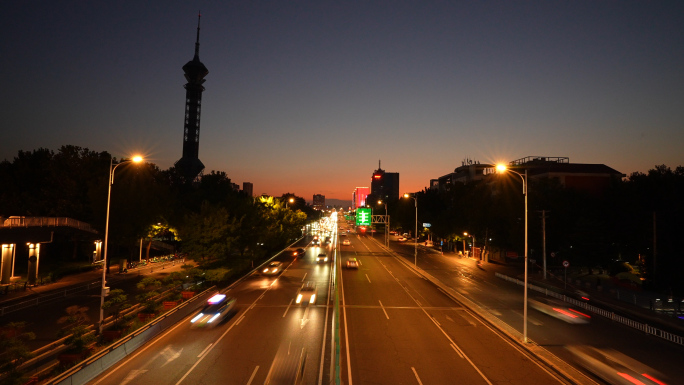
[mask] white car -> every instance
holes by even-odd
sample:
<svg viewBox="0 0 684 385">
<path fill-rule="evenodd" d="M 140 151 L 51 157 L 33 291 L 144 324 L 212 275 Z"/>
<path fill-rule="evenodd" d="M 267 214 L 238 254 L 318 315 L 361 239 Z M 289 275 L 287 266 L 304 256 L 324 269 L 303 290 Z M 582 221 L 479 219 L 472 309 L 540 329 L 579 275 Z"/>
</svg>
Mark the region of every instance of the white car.
<svg viewBox="0 0 684 385">
<path fill-rule="evenodd" d="M 323 253 L 320 253 L 317 257 L 316 262 L 328 262 L 328 258 L 327 254 Z"/>
<path fill-rule="evenodd" d="M 311 281 L 307 281 L 307 282 L 303 284 L 301 288 L 298 290 L 295 302 L 298 304 L 305 303 L 314 304 L 316 300 L 317 292 L 317 286 L 315 282 Z"/>
<path fill-rule="evenodd" d="M 262 273 L 266 275 L 274 275 L 276 274 L 282 270 L 282 262 L 277 261 L 273 261 L 267 266 L 262 270 Z"/>
<path fill-rule="evenodd" d="M 209 298 L 203 309 L 190 320 L 192 327 L 210 327 L 218 325 L 229 313 L 235 305 L 237 299 L 230 297 L 228 297 L 224 294 L 217 294 Z"/>
<path fill-rule="evenodd" d="M 346 246 L 351 244 L 350 240 L 348 239 L 344 239 L 342 243 L 342 244 Z"/>
</svg>

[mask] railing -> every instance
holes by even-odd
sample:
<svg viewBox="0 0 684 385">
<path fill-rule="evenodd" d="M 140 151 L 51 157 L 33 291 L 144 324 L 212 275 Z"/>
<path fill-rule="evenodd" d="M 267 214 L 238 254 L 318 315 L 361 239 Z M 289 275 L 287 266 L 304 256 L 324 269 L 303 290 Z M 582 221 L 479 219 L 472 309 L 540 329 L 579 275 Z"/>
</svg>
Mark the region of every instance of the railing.
<svg viewBox="0 0 684 385">
<path fill-rule="evenodd" d="M 0 316 L 7 314 L 43 303 L 63 298 L 79 293 L 90 290 L 97 287 L 101 287 L 101 281 L 95 281 L 87 284 L 55 291 L 48 294 L 38 296 L 33 299 L 6 306 L 0 307 Z"/>
<path fill-rule="evenodd" d="M 10 217 L 1 222 L 0 223 L 0 227 L 7 227 L 11 228 L 16 227 L 70 227 L 89 232 L 96 233 L 98 232 L 90 224 L 66 217 Z"/>
<path fill-rule="evenodd" d="M 542 287 L 530 284 L 528 284 L 528 288 L 543 294 L 559 299 L 563 301 L 582 308 L 591 312 L 641 331 L 664 339 L 671 342 L 684 346 L 684 337 L 673 334 L 644 323 L 638 322 L 592 305 Z M 515 283 L 519 285 L 524 285 L 524 282 L 497 272 L 496 277 Z"/>
</svg>

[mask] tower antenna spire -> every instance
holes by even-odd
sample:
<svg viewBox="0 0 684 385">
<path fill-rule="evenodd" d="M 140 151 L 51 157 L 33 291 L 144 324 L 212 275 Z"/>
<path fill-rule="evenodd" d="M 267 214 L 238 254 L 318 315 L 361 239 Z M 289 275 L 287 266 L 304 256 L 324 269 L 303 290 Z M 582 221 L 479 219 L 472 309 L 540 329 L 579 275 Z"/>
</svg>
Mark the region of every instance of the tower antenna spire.
<svg viewBox="0 0 684 385">
<path fill-rule="evenodd" d="M 195 48 L 195 58 L 198 58 L 199 54 L 199 50 L 200 42 L 199 44 L 200 29 L 201 11 L 198 11 L 198 19 L 197 34 Z"/>
</svg>

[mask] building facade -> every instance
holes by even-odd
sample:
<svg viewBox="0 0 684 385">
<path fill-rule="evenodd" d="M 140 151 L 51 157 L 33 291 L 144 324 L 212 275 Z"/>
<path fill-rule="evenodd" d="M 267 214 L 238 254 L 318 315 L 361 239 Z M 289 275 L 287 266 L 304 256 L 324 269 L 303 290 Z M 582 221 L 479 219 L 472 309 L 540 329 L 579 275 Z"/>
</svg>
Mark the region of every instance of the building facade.
<svg viewBox="0 0 684 385">
<path fill-rule="evenodd" d="M 365 207 L 366 205 L 367 196 L 370 194 L 370 187 L 357 187 L 354 191 L 352 197 L 352 210 L 361 207 Z"/>
<path fill-rule="evenodd" d="M 379 168 L 373 172 L 371 179 L 371 187 L 370 192 L 374 199 L 385 201 L 395 201 L 399 199 L 399 173 L 393 173 L 387 172 L 380 167 L 380 161 L 379 164 Z"/>
<path fill-rule="evenodd" d="M 253 196 L 253 184 L 250 182 L 243 182 L 243 185 L 242 190 L 245 194 L 249 196 Z"/>
<path fill-rule="evenodd" d="M 325 204 L 325 196 L 320 194 L 314 194 L 313 197 L 313 208 L 317 210 L 322 210 L 326 207 Z"/>
</svg>

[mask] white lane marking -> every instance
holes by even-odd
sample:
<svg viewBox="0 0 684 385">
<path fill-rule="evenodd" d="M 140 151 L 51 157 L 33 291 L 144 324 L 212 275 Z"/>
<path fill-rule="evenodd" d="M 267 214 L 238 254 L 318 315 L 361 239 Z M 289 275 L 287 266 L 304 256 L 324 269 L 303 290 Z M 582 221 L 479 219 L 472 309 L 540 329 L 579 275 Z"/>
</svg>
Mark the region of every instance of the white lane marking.
<svg viewBox="0 0 684 385">
<path fill-rule="evenodd" d="M 452 339 L 441 326 L 437 324 L 433 318 L 427 311 L 419 302 L 415 297 L 410 294 L 406 287 L 402 286 L 412 300 L 418 304 L 420 308 L 429 319 L 433 321 L 438 329 L 439 329 L 449 342 L 455 346 L 457 346 L 455 342 Z M 464 358 L 467 360 L 471 367 L 475 369 L 478 373 L 489 385 L 493 385 L 480 369 L 476 366 L 468 356 L 463 353 Z M 396 282 L 400 281 L 395 277 Z"/>
<path fill-rule="evenodd" d="M 418 375 L 414 367 L 411 367 L 412 370 L 414 374 L 419 385 L 422 385 L 422 383 L 419 376 Z"/>
<path fill-rule="evenodd" d="M 242 319 L 244 319 L 245 315 L 249 309 L 253 308 L 256 303 L 271 287 L 270 285 L 260 297 L 256 299 L 250 308 L 244 312 L 240 318 L 234 323 L 229 326 L 225 331 L 215 342 L 202 357 L 198 359 L 194 365 L 184 374 L 182 378 L 175 383 L 175 385 L 179 385 L 199 364 L 208 354 L 232 329 L 234 327 L 239 324 Z"/>
<path fill-rule="evenodd" d="M 210 343 L 197 357 L 198 358 L 202 357 L 213 344 L 214 343 Z"/>
<path fill-rule="evenodd" d="M 286 315 L 291 305 L 292 305 L 293 300 L 292 298 L 290 302 L 286 308 L 286 309 L 282 317 L 284 318 Z"/>
<path fill-rule="evenodd" d="M 308 273 L 305 273 L 302 279 L 302 281 L 303 283 Z"/>
<path fill-rule="evenodd" d="M 380 307 L 381 307 L 387 319 L 389 319 L 389 317 L 383 305 L 382 306 L 382 302 L 379 300 Z"/>
<path fill-rule="evenodd" d="M 362 265 L 361 260 L 359 259 L 357 259 L 359 265 Z"/>
<path fill-rule="evenodd" d="M 187 316 L 184 320 L 180 322 L 165 333 L 157 339 L 155 339 L 152 343 L 146 344 L 142 349 L 127 360 L 121 364 L 116 368 L 106 374 L 96 382 L 92 385 L 97 385 L 109 376 L 118 370 L 141 354 L 149 348 L 153 346 L 157 342 L 161 340 L 167 335 L 182 325 L 186 325 L 187 327 L 186 321 L 195 316 L 194 311 L 193 314 Z"/>
<path fill-rule="evenodd" d="M 461 358 L 463 359 L 464 357 L 460 349 L 453 344 L 450 344 L 450 345 L 456 352 L 460 357 Z"/>
<path fill-rule="evenodd" d="M 309 320 L 308 316 L 310 307 L 308 305 L 306 308 L 302 319 L 300 319 L 300 329 L 304 329 L 303 328 L 309 321 Z"/>
<path fill-rule="evenodd" d="M 346 350 L 346 359 L 348 371 L 348 385 L 352 385 L 351 365 L 348 332 L 346 310 L 346 305 L 345 301 L 343 283 L 343 279 L 340 279 L 340 287 L 342 306 L 344 321 L 345 340 Z"/>
<path fill-rule="evenodd" d="M 441 326 L 441 322 L 440 324 L 437 319 L 435 318 L 437 317 L 433 317 L 433 321 L 438 325 L 436 326 Z"/>
<path fill-rule="evenodd" d="M 329 270 L 328 287 L 328 295 L 329 301 L 327 302 L 332 302 L 333 300 L 331 293 L 333 286 L 334 288 L 333 275 L 333 269 Z M 324 327 L 322 342 L 321 347 L 321 353 L 320 357 L 324 357 L 325 349 L 325 344 L 327 333 L 327 327 Z M 318 385 L 322 385 L 324 364 L 325 359 L 321 359 L 319 370 L 319 376 Z M 334 329 L 331 332 L 331 357 L 333 357 L 334 341 Z M 336 270 L 340 265 L 341 267 L 341 262 L 338 262 L 337 251 L 336 251 L 333 259 Z M 325 321 L 324 325 L 328 324 L 330 305 L 326 305 Z M 334 367 L 335 363 L 331 361 L 337 361 L 335 360 L 331 360 L 330 365 L 330 370 L 332 374 Z"/>
<path fill-rule="evenodd" d="M 250 385 L 254 378 L 259 368 L 259 366 L 257 365 L 254 370 L 251 376 L 246 384 L 246 385 Z"/>
<path fill-rule="evenodd" d="M 124 385 L 130 382 L 134 379 L 139 375 L 143 374 L 149 370 L 132 370 L 124 379 L 120 384 L 120 385 Z"/>
<path fill-rule="evenodd" d="M 372 283 L 368 275 L 366 274 L 365 274 L 369 283 Z"/>
</svg>

